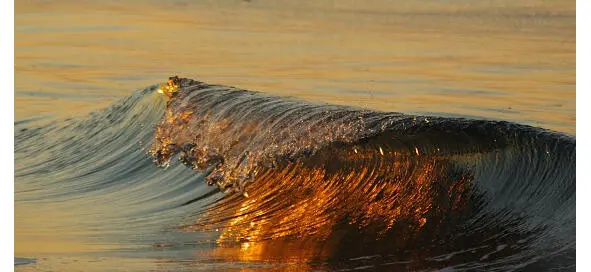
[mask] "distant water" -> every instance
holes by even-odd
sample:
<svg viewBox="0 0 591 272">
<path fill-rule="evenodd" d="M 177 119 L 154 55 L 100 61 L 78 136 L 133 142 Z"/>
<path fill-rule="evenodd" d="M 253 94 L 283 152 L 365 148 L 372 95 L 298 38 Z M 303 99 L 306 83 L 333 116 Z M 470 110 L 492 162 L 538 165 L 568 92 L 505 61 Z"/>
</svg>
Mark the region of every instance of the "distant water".
<svg viewBox="0 0 591 272">
<path fill-rule="evenodd" d="M 36 1 L 16 2 L 15 179 L 15 269 L 19 271 L 79 271 L 261 270 L 265 271 L 350 270 L 534 270 L 557 268 L 569 271 L 575 269 L 575 28 L 574 1 L 497 1 L 432 3 L 375 1 L 371 6 L 347 2 L 252 1 L 207 2 L 155 1 L 60 3 Z M 171 99 L 157 92 L 162 80 L 173 73 L 196 78 L 180 80 Z"/>
</svg>

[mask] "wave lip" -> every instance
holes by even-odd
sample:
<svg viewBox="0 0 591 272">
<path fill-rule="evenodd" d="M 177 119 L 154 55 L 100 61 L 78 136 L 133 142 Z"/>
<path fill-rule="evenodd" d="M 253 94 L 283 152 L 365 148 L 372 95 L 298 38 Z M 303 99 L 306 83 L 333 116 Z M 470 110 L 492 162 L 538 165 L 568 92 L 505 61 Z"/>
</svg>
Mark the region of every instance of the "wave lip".
<svg viewBox="0 0 591 272">
<path fill-rule="evenodd" d="M 223 86 L 213 85 L 186 79 L 178 79 L 178 91 L 174 92 L 167 104 L 165 119 L 157 128 L 152 153 L 157 165 L 167 165 L 173 156 L 180 155 L 180 160 L 196 169 L 204 170 L 215 165 L 214 169 L 208 177 L 209 184 L 217 183 L 222 190 L 243 191 L 245 186 L 254 174 L 253 170 L 256 165 L 269 165 L 275 163 L 281 158 L 289 160 L 303 154 L 312 154 L 321 147 L 334 142 L 348 142 L 368 135 L 368 126 L 385 125 L 385 116 L 380 116 L 370 111 L 363 111 L 337 107 L 311 105 L 301 101 L 283 99 Z M 393 114 L 388 116 L 390 122 L 401 115 Z"/>
</svg>

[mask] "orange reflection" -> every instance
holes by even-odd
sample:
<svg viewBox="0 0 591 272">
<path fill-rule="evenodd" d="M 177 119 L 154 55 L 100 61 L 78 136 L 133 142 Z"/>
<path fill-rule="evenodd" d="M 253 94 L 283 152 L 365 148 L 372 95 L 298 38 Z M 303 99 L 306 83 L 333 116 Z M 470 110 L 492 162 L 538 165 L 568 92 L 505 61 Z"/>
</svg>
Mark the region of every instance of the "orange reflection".
<svg viewBox="0 0 591 272">
<path fill-rule="evenodd" d="M 339 245 L 353 241 L 358 245 L 387 243 L 389 247 L 401 250 L 423 233 L 422 228 L 438 226 L 446 216 L 463 208 L 469 196 L 471 175 L 468 171 L 461 172 L 453 171 L 448 156 L 416 156 L 412 153 L 404 155 L 394 152 L 387 147 L 357 146 L 353 148 L 330 149 L 316 156 L 326 156 L 322 163 L 314 164 L 314 158 L 274 169 L 258 169 L 256 179 L 247 189 L 249 198 L 237 194 L 229 196 L 213 207 L 193 225 L 185 229 L 191 231 L 209 229 L 217 229 L 221 231 L 217 241 L 221 247 L 216 253 L 226 257 L 230 248 L 240 248 L 233 252 L 235 258 L 245 261 L 277 259 L 295 259 L 305 262 L 321 256 L 328 257 L 343 249 Z"/>
</svg>

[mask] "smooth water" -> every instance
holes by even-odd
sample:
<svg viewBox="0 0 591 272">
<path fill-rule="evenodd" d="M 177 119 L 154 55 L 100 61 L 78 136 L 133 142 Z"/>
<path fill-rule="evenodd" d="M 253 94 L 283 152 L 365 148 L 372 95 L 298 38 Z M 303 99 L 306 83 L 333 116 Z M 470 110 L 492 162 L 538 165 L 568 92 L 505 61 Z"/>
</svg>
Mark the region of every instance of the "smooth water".
<svg viewBox="0 0 591 272">
<path fill-rule="evenodd" d="M 318 270 L 421 270 L 425 269 L 490 270 L 561 268 L 575 270 L 575 1 L 388 2 L 320 1 L 252 1 L 130 1 L 123 3 L 112 1 L 18 1 L 15 9 L 15 266 L 20 271 Z M 166 78 L 176 73 L 199 81 L 181 80 L 170 98 L 156 91 Z"/>
</svg>

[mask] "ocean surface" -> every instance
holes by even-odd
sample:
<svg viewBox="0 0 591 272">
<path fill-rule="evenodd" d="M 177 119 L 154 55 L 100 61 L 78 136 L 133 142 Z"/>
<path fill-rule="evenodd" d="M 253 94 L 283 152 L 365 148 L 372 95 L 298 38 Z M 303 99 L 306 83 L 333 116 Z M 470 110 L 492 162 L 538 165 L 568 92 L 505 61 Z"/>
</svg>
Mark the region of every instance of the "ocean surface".
<svg viewBox="0 0 591 272">
<path fill-rule="evenodd" d="M 574 271 L 576 247 L 575 1 L 506 0 L 476 1 L 452 0 L 438 1 L 162 1 L 31 1 L 15 1 L 15 270 L 20 271 L 472 271 Z"/>
</svg>

